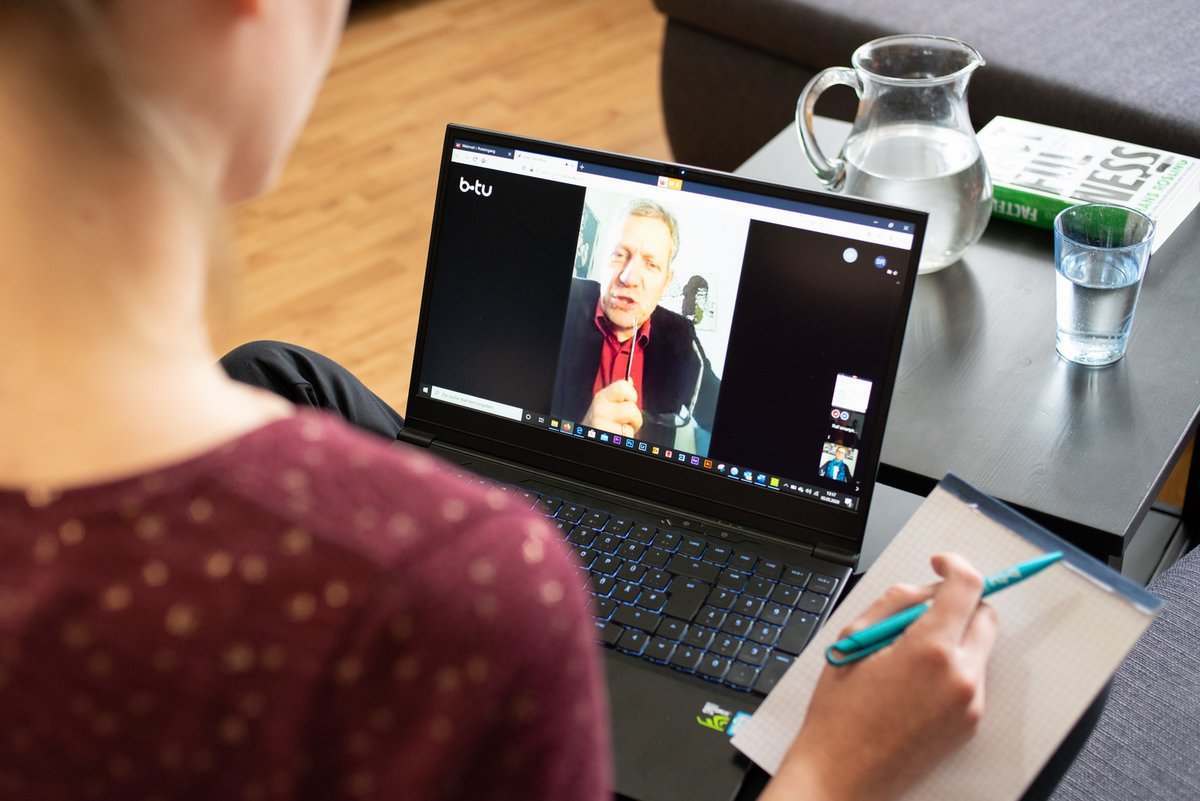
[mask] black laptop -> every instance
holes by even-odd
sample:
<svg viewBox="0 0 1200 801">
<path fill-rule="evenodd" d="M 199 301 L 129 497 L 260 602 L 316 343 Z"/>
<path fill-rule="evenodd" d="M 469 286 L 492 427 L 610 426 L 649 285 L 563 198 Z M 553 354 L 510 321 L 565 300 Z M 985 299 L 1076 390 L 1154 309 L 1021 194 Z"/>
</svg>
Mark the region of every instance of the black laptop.
<svg viewBox="0 0 1200 801">
<path fill-rule="evenodd" d="M 736 796 L 748 766 L 728 742 L 741 716 L 752 712 L 829 614 L 847 585 L 860 554 L 926 221 L 922 213 L 748 180 L 737 176 L 450 125 L 446 131 L 403 440 L 438 452 L 474 480 L 501 487 L 551 519 L 579 561 L 579 580 L 594 596 L 596 640 L 604 650 L 611 702 L 617 792 L 644 801 L 727 799 Z"/>
</svg>

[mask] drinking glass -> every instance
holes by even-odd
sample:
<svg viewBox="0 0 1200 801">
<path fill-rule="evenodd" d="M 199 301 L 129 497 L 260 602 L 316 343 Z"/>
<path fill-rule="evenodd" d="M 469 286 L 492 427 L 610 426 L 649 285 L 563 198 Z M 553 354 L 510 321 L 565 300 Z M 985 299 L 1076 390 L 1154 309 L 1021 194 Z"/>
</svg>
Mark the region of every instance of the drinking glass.
<svg viewBox="0 0 1200 801">
<path fill-rule="evenodd" d="M 1118 361 L 1125 353 L 1139 291 L 1149 259 L 1155 224 L 1146 215 L 1127 207 L 1102 204 L 1084 204 L 1066 208 L 1057 215 L 1054 223 L 1056 279 L 1057 352 L 1065 358 L 1081 365 L 1102 366 Z"/>
</svg>

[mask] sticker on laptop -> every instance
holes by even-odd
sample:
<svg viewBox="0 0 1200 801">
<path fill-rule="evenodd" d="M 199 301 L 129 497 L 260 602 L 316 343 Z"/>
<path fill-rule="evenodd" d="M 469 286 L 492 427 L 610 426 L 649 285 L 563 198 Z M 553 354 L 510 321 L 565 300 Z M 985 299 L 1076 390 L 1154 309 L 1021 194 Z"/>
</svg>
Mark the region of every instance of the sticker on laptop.
<svg viewBox="0 0 1200 801">
<path fill-rule="evenodd" d="M 726 734 L 731 737 L 735 734 L 737 729 L 751 717 L 749 713 L 739 711 L 732 712 L 723 708 L 715 702 L 706 702 L 696 720 L 700 725 Z"/>
</svg>

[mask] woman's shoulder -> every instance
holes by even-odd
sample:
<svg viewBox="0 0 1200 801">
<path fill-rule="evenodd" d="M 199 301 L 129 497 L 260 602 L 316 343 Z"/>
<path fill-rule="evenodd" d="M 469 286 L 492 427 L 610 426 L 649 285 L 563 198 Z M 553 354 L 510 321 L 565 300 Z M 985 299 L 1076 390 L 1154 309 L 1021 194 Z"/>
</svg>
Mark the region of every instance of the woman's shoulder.
<svg viewBox="0 0 1200 801">
<path fill-rule="evenodd" d="M 259 514 L 278 517 L 331 544 L 362 551 L 366 557 L 388 561 L 463 546 L 465 538 L 480 538 L 481 532 L 512 527 L 548 533 L 550 528 L 529 510 L 532 501 L 512 488 L 482 479 L 413 446 L 390 442 L 354 428 L 330 414 L 305 412 L 246 436 L 229 448 L 210 476 L 222 492 L 236 497 Z"/>
</svg>

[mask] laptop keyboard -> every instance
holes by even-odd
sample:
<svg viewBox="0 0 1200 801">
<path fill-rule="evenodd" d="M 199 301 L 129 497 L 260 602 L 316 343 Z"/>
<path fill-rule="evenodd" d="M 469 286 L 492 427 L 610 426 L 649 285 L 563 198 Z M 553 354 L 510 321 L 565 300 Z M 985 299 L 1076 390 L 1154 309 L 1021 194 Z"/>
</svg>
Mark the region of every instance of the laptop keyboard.
<svg viewBox="0 0 1200 801">
<path fill-rule="evenodd" d="M 497 483 L 496 487 L 516 494 L 549 519 L 573 549 L 593 602 L 597 639 L 607 647 L 745 692 L 767 694 L 811 637 L 837 589 L 839 578 L 691 534 L 678 532 L 553 497 Z"/>
</svg>

